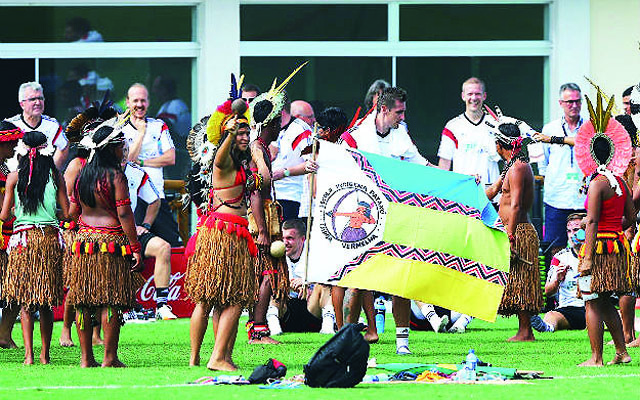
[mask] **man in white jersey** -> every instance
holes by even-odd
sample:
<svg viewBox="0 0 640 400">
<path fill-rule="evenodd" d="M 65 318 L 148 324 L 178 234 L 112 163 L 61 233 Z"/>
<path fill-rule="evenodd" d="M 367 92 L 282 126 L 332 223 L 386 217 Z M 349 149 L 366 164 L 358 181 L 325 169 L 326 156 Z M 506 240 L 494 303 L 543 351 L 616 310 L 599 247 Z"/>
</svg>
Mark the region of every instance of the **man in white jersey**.
<svg viewBox="0 0 640 400">
<path fill-rule="evenodd" d="M 539 332 L 552 332 L 560 330 L 584 330 L 586 325 L 584 300 L 576 297 L 577 293 L 578 260 L 578 254 L 581 246 L 584 241 L 585 233 L 581 226 L 581 221 L 587 215 L 582 213 L 570 214 L 567 219 L 566 228 L 567 235 L 570 246 L 563 249 L 553 256 L 545 287 L 546 296 L 558 295 L 558 307 L 546 313 L 543 318 L 537 315 L 531 317 L 531 326 Z"/>
<path fill-rule="evenodd" d="M 298 218 L 284 221 L 282 228 L 286 259 L 289 271 L 290 286 L 291 290 L 286 303 L 281 309 L 285 312 L 279 313 L 278 307 L 274 304 L 270 305 L 267 314 L 267 322 L 273 336 L 283 332 L 317 332 L 331 334 L 335 333 L 334 328 L 335 317 L 328 286 L 318 284 L 308 287 L 311 291 L 305 299 L 303 295 L 305 261 L 304 256 L 306 224 Z"/>
<path fill-rule="evenodd" d="M 406 107 L 407 94 L 402 88 L 391 87 L 383 90 L 377 101 L 376 111 L 371 113 L 352 128 L 342 135 L 339 142 L 349 147 L 368 152 L 424 165 L 431 165 L 419 152 L 409 135 L 407 127 L 404 122 Z M 396 353 L 402 355 L 411 354 L 408 345 L 410 314 L 410 300 L 393 295 L 393 313 L 396 326 Z M 378 338 L 376 331 L 372 292 L 364 292 L 363 307 L 367 317 L 368 329 L 365 339 L 375 342 Z M 336 299 L 334 303 L 334 310 L 342 306 L 341 302 Z M 337 290 L 333 290 L 332 297 Z"/>
<path fill-rule="evenodd" d="M 291 105 L 287 99 L 282 115 L 282 127 L 277 140 L 270 145 L 271 154 L 277 154 L 272 165 L 272 176 L 277 200 L 283 210 L 283 219 L 286 220 L 298 217 L 303 188 L 306 181 L 303 175 L 309 172 L 305 167 L 306 163 L 301 154 L 302 150 L 311 144 L 312 131 L 310 126 L 303 119 L 294 117 L 291 113 Z"/>
<path fill-rule="evenodd" d="M 447 122 L 442 132 L 441 141 L 438 153 L 439 160 L 438 167 L 445 170 L 452 170 L 458 173 L 476 176 L 483 185 L 489 185 L 496 181 L 500 174 L 498 164 L 500 158 L 496 150 L 495 140 L 486 121 L 483 106 L 487 96 L 484 82 L 477 78 L 471 77 L 462 84 L 462 100 L 465 104 L 465 112 Z"/>
<path fill-rule="evenodd" d="M 23 111 L 7 120 L 26 132 L 34 131 L 36 130 L 42 132 L 47 138 L 48 144 L 53 145 L 56 149 L 53 157 L 56 168 L 61 169 L 66 161 L 68 154 L 68 141 L 63 131 L 62 127 L 55 118 L 43 114 L 45 103 L 42 86 L 37 82 L 25 82 L 19 87 L 18 96 L 19 103 Z"/>
<path fill-rule="evenodd" d="M 156 289 L 156 319 L 168 320 L 177 318 L 172 312 L 168 302 L 169 285 L 171 270 L 171 247 L 166 241 L 152 233 L 151 229 L 160 208 L 160 199 L 159 194 L 146 172 L 136 165 L 125 161 L 124 172 L 128 182 L 131 207 L 135 209 L 139 198 L 148 204 L 144 218 L 142 223 L 136 226 L 138 239 L 142 247 L 142 253 L 144 257 L 155 257 L 154 274 L 154 280 Z"/>
<path fill-rule="evenodd" d="M 162 120 L 146 117 L 149 103 L 148 92 L 145 86 L 139 83 L 135 83 L 128 89 L 126 103 L 131 113 L 130 119 L 122 130 L 128 143 L 129 151 L 128 160 L 138 165 L 147 173 L 158 192 L 161 200 L 160 209 L 151 230 L 155 234 L 162 238 L 175 248 L 179 243 L 178 226 L 165 198 L 163 168 L 175 164 L 175 148 L 167 126 Z M 141 202 L 134 211 L 137 224 L 142 223 L 146 210 L 146 202 Z"/>
</svg>

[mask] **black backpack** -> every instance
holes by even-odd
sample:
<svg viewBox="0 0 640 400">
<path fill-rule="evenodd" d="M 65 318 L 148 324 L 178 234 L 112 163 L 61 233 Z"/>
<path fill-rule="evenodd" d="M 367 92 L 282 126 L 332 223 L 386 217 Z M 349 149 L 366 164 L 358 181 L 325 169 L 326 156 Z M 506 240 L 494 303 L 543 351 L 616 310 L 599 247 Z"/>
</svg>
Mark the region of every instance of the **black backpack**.
<svg viewBox="0 0 640 400">
<path fill-rule="evenodd" d="M 366 373 L 370 348 L 369 343 L 365 341 L 361 333 L 363 324 L 347 324 L 324 344 L 304 367 L 305 379 L 305 384 L 311 387 L 340 388 L 346 388 L 353 387 L 361 382 Z"/>
</svg>

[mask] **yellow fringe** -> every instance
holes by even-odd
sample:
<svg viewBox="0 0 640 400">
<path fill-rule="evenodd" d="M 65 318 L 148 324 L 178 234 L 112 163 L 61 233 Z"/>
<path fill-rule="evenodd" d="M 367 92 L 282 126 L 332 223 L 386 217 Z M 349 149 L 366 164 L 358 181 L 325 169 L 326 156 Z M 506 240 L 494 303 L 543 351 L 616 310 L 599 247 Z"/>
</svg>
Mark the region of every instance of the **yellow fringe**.
<svg viewBox="0 0 640 400">
<path fill-rule="evenodd" d="M 113 306 L 119 308 L 130 308 L 136 304 L 136 290 L 140 287 L 142 280 L 140 274 L 131 272 L 132 263 L 131 258 L 109 253 L 98 253 L 74 255 L 70 264 L 69 281 L 69 290 L 66 301 L 71 305 L 83 307 L 94 307 Z M 129 239 L 124 235 L 114 235 L 103 233 L 80 232 L 76 236 L 76 241 L 91 242 L 102 242 L 113 241 L 120 245 L 127 244 Z"/>
<path fill-rule="evenodd" d="M 253 259 L 250 255 L 246 239 L 238 237 L 234 232 L 230 234 L 223 230 L 202 226 L 199 230 L 194 253 L 188 260 L 185 282 L 185 288 L 192 300 L 197 303 L 211 304 L 218 308 L 233 305 L 248 307 L 254 303 L 257 291 L 255 272 L 253 268 Z"/>
<path fill-rule="evenodd" d="M 49 226 L 31 229 L 26 232 L 26 247 L 15 247 L 9 254 L 7 267 L 2 285 L 2 296 L 7 302 L 29 306 L 42 305 L 57 306 L 61 304 L 63 299 L 62 270 L 62 263 L 63 251 L 60 245 L 57 228 Z"/>
<path fill-rule="evenodd" d="M 540 285 L 540 273 L 538 260 L 539 246 L 539 240 L 534 227 L 528 223 L 523 223 L 516 226 L 515 239 L 515 250 L 519 255 L 521 259 L 531 262 L 532 266 L 521 261 L 511 260 L 510 271 L 508 275 L 508 280 L 498 312 L 502 315 L 507 316 L 515 314 L 521 311 L 526 311 L 534 313 L 539 313 L 543 307 L 543 301 L 542 291 Z"/>
</svg>

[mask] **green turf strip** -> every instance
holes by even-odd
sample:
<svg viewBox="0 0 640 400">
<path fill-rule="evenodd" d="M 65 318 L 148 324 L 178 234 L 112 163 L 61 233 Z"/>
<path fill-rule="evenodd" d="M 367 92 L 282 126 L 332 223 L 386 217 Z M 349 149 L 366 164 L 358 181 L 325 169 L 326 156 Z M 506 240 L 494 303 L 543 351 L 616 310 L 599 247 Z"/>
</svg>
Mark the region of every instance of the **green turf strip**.
<svg viewBox="0 0 640 400">
<path fill-rule="evenodd" d="M 574 366 L 590 357 L 586 331 L 536 334 L 537 341 L 533 343 L 507 343 L 503 340 L 513 335 L 517 327 L 517 320 L 499 318 L 495 324 L 474 320 L 465 334 L 436 334 L 432 332 L 411 332 L 410 345 L 414 355 L 396 356 L 392 319 L 390 313 L 387 317 L 387 328 L 379 343 L 371 346 L 371 356 L 381 363 L 460 363 L 471 347 L 482 360 L 490 362 L 495 366 L 544 371 L 546 376 L 555 376 L 553 380 L 530 381 L 525 384 L 503 385 L 369 384 L 350 389 L 321 389 L 263 390 L 256 387 L 220 386 L 182 386 L 203 376 L 219 375 L 203 367 L 189 368 L 189 320 L 182 320 L 123 326 L 120 344 L 120 359 L 130 366 L 126 369 L 82 369 L 78 367 L 80 353 L 78 347 L 62 348 L 57 344 L 62 323 L 55 324 L 50 366 L 23 366 L 23 349 L 13 350 L 0 349 L 0 399 L 121 399 L 176 398 L 183 400 L 194 398 L 246 399 L 250 398 L 307 399 L 323 399 L 336 395 L 335 400 L 381 398 L 394 400 L 426 398 L 461 399 L 599 399 L 615 395 L 616 399 L 638 399 L 640 391 L 640 348 L 628 349 L 633 361 L 631 365 L 596 368 L 578 368 Z M 233 359 L 242 368 L 237 373 L 249 376 L 254 367 L 274 356 L 289 368 L 288 376 L 302 373 L 302 367 L 329 336 L 318 334 L 286 334 L 276 337 L 284 343 L 278 346 L 248 346 L 243 329 L 239 334 Z M 204 366 L 212 350 L 213 334 L 208 330 L 201 354 Z M 22 347 L 20 327 L 17 323 L 12 337 Z M 605 361 L 614 356 L 613 346 L 605 346 Z M 37 353 L 39 349 L 39 328 L 36 322 L 35 336 Z M 95 347 L 96 359 L 102 360 L 102 347 Z M 611 338 L 605 333 L 605 342 Z M 73 340 L 78 343 L 74 331 Z"/>
</svg>

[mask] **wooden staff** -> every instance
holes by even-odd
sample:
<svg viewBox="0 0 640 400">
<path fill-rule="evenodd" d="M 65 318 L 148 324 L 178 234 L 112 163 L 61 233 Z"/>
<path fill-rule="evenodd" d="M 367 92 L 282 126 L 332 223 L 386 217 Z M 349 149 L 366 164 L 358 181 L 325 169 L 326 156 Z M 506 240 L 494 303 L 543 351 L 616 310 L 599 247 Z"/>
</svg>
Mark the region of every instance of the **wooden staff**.
<svg viewBox="0 0 640 400">
<path fill-rule="evenodd" d="M 316 174 L 314 171 L 309 178 L 309 192 L 308 213 L 306 229 L 305 240 L 306 251 L 305 258 L 304 280 L 303 287 L 303 298 L 306 299 L 307 295 L 308 282 L 307 281 L 308 273 L 309 251 L 309 243 L 311 226 L 312 210 Z M 312 159 L 315 163 L 317 159 L 317 150 L 318 142 L 317 131 L 318 125 L 316 121 L 314 125 L 312 139 L 313 137 L 312 148 Z"/>
</svg>

